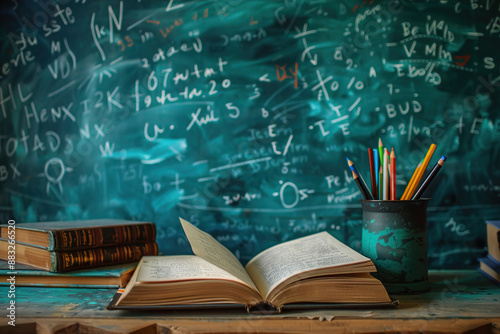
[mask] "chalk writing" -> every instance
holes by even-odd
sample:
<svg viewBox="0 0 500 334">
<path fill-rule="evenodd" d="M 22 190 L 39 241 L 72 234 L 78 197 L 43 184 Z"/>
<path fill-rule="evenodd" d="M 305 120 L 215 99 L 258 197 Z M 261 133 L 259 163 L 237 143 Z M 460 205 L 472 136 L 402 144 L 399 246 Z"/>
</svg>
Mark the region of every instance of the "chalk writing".
<svg viewBox="0 0 500 334">
<path fill-rule="evenodd" d="M 234 1 L 205 3 L 171 0 L 161 3 L 150 0 L 117 1 L 113 3 L 78 1 L 49 4 L 39 1 L 7 5 L 2 13 L 0 72 L 0 181 L 3 191 L 0 200 L 0 215 L 25 221 L 113 217 L 156 222 L 160 251 L 170 254 L 190 251 L 176 218 L 181 216 L 215 236 L 245 261 L 263 249 L 283 241 L 325 230 L 355 248 L 360 246 L 361 195 L 345 163 L 346 156 L 355 161 L 365 180 L 369 180 L 366 149 L 376 147 L 379 136 L 387 147 L 394 147 L 397 157 L 398 193 L 403 191 L 413 171 L 431 143 L 437 144 L 436 155 L 447 155 L 447 168 L 435 181 L 428 212 L 430 267 L 459 266 L 475 261 L 480 251 L 462 252 L 472 244 L 485 248 L 484 220 L 499 216 L 500 118 L 498 114 L 498 89 L 500 85 L 500 5 L 498 1 L 440 2 L 381 0 L 357 0 L 348 5 L 334 1 Z M 451 254 L 460 254 L 462 259 L 453 260 Z"/>
</svg>

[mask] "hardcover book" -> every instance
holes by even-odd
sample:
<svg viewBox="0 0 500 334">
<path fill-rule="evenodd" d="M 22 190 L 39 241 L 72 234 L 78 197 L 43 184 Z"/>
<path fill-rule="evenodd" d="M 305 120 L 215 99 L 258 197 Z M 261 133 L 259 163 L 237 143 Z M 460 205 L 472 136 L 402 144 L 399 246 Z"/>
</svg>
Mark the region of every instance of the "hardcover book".
<svg viewBox="0 0 500 334">
<path fill-rule="evenodd" d="M 55 273 L 33 269 L 32 267 L 20 264 L 15 264 L 14 269 L 10 270 L 7 261 L 0 261 L 0 285 L 10 285 L 8 279 L 14 275 L 16 286 L 64 287 L 81 287 L 104 288 L 113 288 L 124 287 L 129 280 L 137 264 L 137 262 L 80 270 L 62 273 Z"/>
<path fill-rule="evenodd" d="M 479 271 L 490 280 L 495 284 L 500 286 L 500 262 L 496 260 L 497 259 L 493 257 L 489 254 L 488 253 L 487 257 L 480 258 L 478 259 L 480 263 Z"/>
<path fill-rule="evenodd" d="M 500 261 L 500 221 L 486 221 L 487 227 L 487 239 L 488 251 L 491 256 L 497 260 L 495 261 Z"/>
<path fill-rule="evenodd" d="M 15 229 L 15 239 L 17 244 L 24 244 L 41 247 L 51 251 L 57 250 L 66 251 L 138 243 L 145 243 L 155 241 L 156 235 L 156 229 L 154 223 L 109 219 L 96 219 L 94 220 L 66 221 L 62 221 L 31 223 L 21 223 L 14 225 Z M 8 239 L 9 228 L 13 227 L 4 225 L 0 227 L 0 239 Z"/>
<path fill-rule="evenodd" d="M 136 309 L 230 307 L 245 305 L 247 310 L 273 310 L 278 312 L 287 307 L 299 303 L 310 305 L 327 305 L 388 306 L 394 304 L 380 281 L 369 274 L 377 270 L 372 261 L 348 247 L 326 232 L 319 233 L 277 245 L 262 252 L 256 256 L 244 267 L 230 251 L 208 234 L 200 230 L 181 218 L 181 223 L 195 255 L 143 257 L 129 282 L 124 290 L 119 290 L 109 307 L 111 309 Z"/>
<path fill-rule="evenodd" d="M 157 255 L 158 249 L 156 242 L 95 248 L 69 251 L 51 251 L 38 247 L 21 244 L 10 245 L 6 240 L 0 240 L 0 260 L 8 260 L 9 249 L 14 247 L 15 255 L 15 262 L 51 272 L 61 272 L 103 266 L 132 262 L 138 261 L 143 255 Z"/>
</svg>

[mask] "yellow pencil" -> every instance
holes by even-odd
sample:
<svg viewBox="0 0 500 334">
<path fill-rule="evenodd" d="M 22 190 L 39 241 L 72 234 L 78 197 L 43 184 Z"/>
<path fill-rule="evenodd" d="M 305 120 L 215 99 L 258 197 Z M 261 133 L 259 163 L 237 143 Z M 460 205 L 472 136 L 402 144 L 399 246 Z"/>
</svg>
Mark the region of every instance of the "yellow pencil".
<svg viewBox="0 0 500 334">
<path fill-rule="evenodd" d="M 412 186 L 408 192 L 406 198 L 408 200 L 412 198 L 415 191 L 429 163 L 436 148 L 436 144 L 431 144 L 431 145 L 427 153 L 415 179 L 415 181 L 412 185 Z"/>
<path fill-rule="evenodd" d="M 423 159 L 418 165 L 415 170 L 402 196 L 400 200 L 405 200 L 407 194 L 418 173 L 418 171 L 421 166 L 423 162 Z"/>
</svg>

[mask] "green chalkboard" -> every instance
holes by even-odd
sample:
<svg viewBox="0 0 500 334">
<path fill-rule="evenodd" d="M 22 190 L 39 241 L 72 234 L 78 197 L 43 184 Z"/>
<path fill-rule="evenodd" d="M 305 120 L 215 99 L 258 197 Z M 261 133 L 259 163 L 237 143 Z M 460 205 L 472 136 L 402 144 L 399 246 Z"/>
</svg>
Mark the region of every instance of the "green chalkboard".
<svg viewBox="0 0 500 334">
<path fill-rule="evenodd" d="M 263 249 L 276 243 L 324 230 L 360 250 L 361 229 L 361 195 L 348 170 L 345 158 L 353 160 L 365 179 L 369 179 L 367 147 L 376 147 L 379 138 L 397 153 L 397 193 L 402 194 L 415 168 L 433 142 L 437 147 L 431 166 L 444 154 L 449 160 L 428 191 L 429 263 L 434 268 L 474 267 L 485 250 L 485 220 L 500 218 L 500 3 L 496 1 L 298 1 L 95 1 L 87 0 L 30 2 L 8 1 L 1 4 L 0 123 L 0 209 L 3 224 L 8 218 L 21 222 L 109 217 L 156 221 L 160 251 L 168 255 L 190 251 L 177 217 L 183 217 L 218 238 L 244 262 Z"/>
</svg>

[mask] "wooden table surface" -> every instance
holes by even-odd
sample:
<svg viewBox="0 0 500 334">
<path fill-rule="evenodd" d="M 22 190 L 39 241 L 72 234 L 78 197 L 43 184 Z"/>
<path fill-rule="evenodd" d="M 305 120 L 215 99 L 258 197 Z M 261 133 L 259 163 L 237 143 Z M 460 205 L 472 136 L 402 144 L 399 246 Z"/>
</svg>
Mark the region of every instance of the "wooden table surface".
<svg viewBox="0 0 500 334">
<path fill-rule="evenodd" d="M 192 311 L 160 311 L 150 312 L 112 311 L 104 309 L 117 289 L 16 287 L 16 327 L 11 327 L 8 322 L 6 307 L 9 301 L 7 297 L 8 287 L 0 287 L 0 305 L 3 312 L 0 322 L 0 333 L 216 333 L 324 333 L 350 332 L 367 333 L 384 332 L 399 333 L 403 332 L 414 333 L 461 333 L 468 332 L 491 333 L 500 333 L 500 288 L 489 281 L 476 271 L 433 271 L 429 273 L 432 289 L 429 293 L 414 295 L 392 295 L 400 301 L 400 307 L 392 309 L 333 309 L 311 310 L 268 315 L 247 314 L 244 310 Z"/>
</svg>

